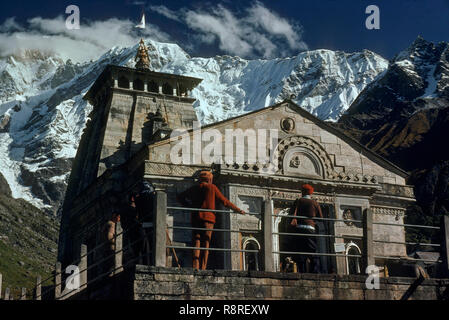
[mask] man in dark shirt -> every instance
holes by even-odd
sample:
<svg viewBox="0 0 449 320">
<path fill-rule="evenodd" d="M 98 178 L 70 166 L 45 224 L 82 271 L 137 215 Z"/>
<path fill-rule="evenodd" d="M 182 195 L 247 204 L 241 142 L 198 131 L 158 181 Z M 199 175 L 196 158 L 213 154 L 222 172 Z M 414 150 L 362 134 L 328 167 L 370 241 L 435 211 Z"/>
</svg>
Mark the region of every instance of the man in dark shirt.
<svg viewBox="0 0 449 320">
<path fill-rule="evenodd" d="M 188 207 L 215 210 L 215 201 L 218 200 L 226 207 L 230 208 L 238 213 L 245 214 L 245 212 L 237 207 L 226 198 L 212 182 L 213 176 L 211 172 L 207 171 L 201 171 L 199 179 L 199 185 L 194 186 L 181 193 L 177 197 L 177 199 L 183 206 Z M 195 248 L 209 248 L 213 228 L 216 221 L 215 213 L 206 210 L 204 211 L 194 211 L 191 215 L 191 219 L 192 227 L 209 229 L 211 230 L 193 230 L 193 240 Z M 207 266 L 208 254 L 209 254 L 208 250 L 194 250 L 192 268 L 199 269 L 201 264 L 201 269 L 205 270 Z"/>
<path fill-rule="evenodd" d="M 323 219 L 323 215 L 320 206 L 316 201 L 311 199 L 314 190 L 312 186 L 305 183 L 302 187 L 302 198 L 296 200 L 294 205 L 291 209 L 289 215 L 302 216 L 313 218 L 318 217 Z M 315 220 L 304 218 L 293 218 L 290 224 L 294 227 L 302 234 L 307 234 L 312 236 L 297 236 L 299 239 L 299 250 L 302 252 L 313 253 L 317 253 L 317 243 L 315 235 L 317 233 Z M 315 255 L 300 255 L 299 262 L 301 272 L 312 272 L 317 273 L 319 270 L 319 256 Z"/>
</svg>

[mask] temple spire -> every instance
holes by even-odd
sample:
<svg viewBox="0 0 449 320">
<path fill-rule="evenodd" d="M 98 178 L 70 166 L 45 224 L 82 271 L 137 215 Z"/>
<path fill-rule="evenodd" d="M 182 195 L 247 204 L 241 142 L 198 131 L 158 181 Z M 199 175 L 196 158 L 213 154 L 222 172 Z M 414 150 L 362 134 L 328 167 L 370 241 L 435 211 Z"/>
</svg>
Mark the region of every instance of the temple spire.
<svg viewBox="0 0 449 320">
<path fill-rule="evenodd" d="M 148 54 L 148 49 L 145 44 L 143 39 L 141 38 L 135 59 L 136 63 L 135 67 L 136 69 L 145 70 L 149 70 L 150 66 L 150 60 Z"/>
</svg>

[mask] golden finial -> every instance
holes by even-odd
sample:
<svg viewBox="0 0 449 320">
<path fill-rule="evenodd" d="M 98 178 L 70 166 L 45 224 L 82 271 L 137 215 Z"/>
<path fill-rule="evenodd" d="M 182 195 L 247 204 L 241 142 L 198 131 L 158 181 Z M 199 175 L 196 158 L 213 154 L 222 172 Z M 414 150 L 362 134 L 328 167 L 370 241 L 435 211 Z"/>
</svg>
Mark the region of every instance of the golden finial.
<svg viewBox="0 0 449 320">
<path fill-rule="evenodd" d="M 150 66 L 150 62 L 148 54 L 148 49 L 145 44 L 143 39 L 141 38 L 135 59 L 136 63 L 135 68 L 138 69 L 144 69 L 149 70 Z"/>
</svg>

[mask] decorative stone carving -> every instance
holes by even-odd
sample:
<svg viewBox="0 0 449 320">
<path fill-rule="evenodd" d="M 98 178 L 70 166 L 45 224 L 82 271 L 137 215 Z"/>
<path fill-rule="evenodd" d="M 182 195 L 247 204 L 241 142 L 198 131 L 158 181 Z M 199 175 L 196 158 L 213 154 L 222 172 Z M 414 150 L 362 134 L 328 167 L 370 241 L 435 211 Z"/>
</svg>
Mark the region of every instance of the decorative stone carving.
<svg viewBox="0 0 449 320">
<path fill-rule="evenodd" d="M 159 163 L 155 162 L 145 161 L 145 174 L 155 175 L 168 176 L 172 176 L 191 177 L 199 170 L 206 168 L 207 167 L 187 166 L 178 165 L 163 163 Z"/>
<path fill-rule="evenodd" d="M 284 156 L 283 163 L 283 173 L 286 175 L 316 176 L 323 177 L 323 173 L 322 166 L 320 159 L 312 152 L 308 149 L 303 147 L 293 147 L 286 152 Z"/>
<path fill-rule="evenodd" d="M 289 168 L 300 168 L 304 165 L 303 170 L 298 170 L 297 174 L 304 174 L 307 172 L 310 174 L 320 176 L 324 178 L 328 177 L 334 171 L 331 159 L 323 147 L 313 139 L 303 136 L 291 136 L 281 141 L 278 145 L 275 151 L 275 155 L 278 156 L 279 164 L 283 164 L 281 167 L 284 174 L 295 173 L 295 171 Z"/>
<path fill-rule="evenodd" d="M 372 209 L 373 214 L 382 215 L 389 215 L 399 217 L 403 217 L 404 215 L 406 210 L 404 209 L 399 208 L 395 208 L 381 207 L 371 206 L 371 211 Z"/>
<path fill-rule="evenodd" d="M 283 118 L 280 122 L 280 126 L 283 131 L 287 133 L 291 133 L 295 128 L 295 120 L 290 117 L 285 117 L 287 118 Z"/>
<path fill-rule="evenodd" d="M 353 216 L 352 211 L 349 209 L 345 209 L 343 213 L 343 219 L 346 220 L 355 220 Z M 346 225 L 351 226 L 355 225 L 354 224 L 354 222 L 352 221 L 344 221 Z"/>
</svg>

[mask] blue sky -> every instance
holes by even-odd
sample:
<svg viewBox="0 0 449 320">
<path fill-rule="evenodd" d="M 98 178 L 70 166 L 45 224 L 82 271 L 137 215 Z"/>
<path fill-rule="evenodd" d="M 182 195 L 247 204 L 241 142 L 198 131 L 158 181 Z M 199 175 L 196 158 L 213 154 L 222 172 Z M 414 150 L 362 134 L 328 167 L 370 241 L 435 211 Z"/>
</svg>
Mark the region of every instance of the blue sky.
<svg viewBox="0 0 449 320">
<path fill-rule="evenodd" d="M 168 0 L 151 1 L 137 0 L 111 0 L 31 1 L 18 0 L 0 2 L 0 54 L 6 54 L 22 46 L 36 46 L 41 48 L 46 42 L 51 49 L 65 51 L 66 56 L 70 55 L 68 50 L 75 51 L 80 60 L 93 58 L 113 45 L 128 45 L 143 36 L 161 41 L 176 42 L 190 54 L 196 56 L 211 56 L 219 54 L 239 55 L 245 58 L 267 58 L 291 56 L 305 49 L 329 49 L 350 52 L 369 49 L 387 58 L 392 58 L 395 54 L 409 46 L 418 35 L 422 35 L 425 39 L 436 42 L 449 40 L 449 0 L 324 0 L 304 1 L 296 0 L 246 1 L 202 1 Z M 81 20 L 81 30 L 63 30 L 66 6 L 74 4 L 80 8 Z M 380 8 L 380 30 L 368 30 L 365 26 L 365 8 L 372 3 Z M 148 25 L 143 32 L 132 28 L 138 21 L 143 5 L 145 9 Z M 38 39 L 46 35 L 44 44 Z"/>
</svg>

